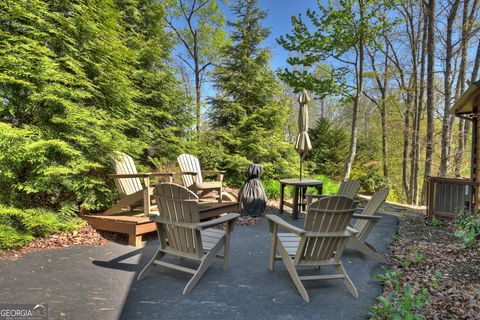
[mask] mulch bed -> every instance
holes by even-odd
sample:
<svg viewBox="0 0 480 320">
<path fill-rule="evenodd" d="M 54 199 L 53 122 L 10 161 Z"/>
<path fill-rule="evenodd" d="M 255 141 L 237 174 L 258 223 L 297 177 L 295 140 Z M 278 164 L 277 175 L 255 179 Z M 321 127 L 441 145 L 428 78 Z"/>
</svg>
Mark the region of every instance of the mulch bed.
<svg viewBox="0 0 480 320">
<path fill-rule="evenodd" d="M 0 250 L 0 259 L 15 260 L 28 253 L 40 250 L 69 247 L 76 245 L 104 245 L 110 240 L 115 238 L 115 234 L 100 234 L 93 228 L 89 224 L 70 234 L 61 234 L 51 235 L 45 238 L 38 238 L 31 242 L 28 246 L 21 248 Z"/>
<path fill-rule="evenodd" d="M 128 236 L 124 234 L 94 230 L 94 228 L 87 224 L 87 225 L 74 232 L 71 234 L 63 234 L 51 235 L 45 238 L 37 238 L 25 247 L 13 249 L 6 249 L 0 250 L 0 259 L 11 260 L 15 260 L 29 253 L 41 250 L 70 247 L 77 245 L 104 245 L 111 241 L 123 243 L 128 243 Z M 257 225 L 262 223 L 261 217 L 255 217 L 245 216 L 243 217 L 239 217 L 236 221 L 236 225 L 244 226 Z M 152 234 L 147 235 L 147 239 L 153 239 L 157 237 L 153 232 Z"/>
<path fill-rule="evenodd" d="M 455 229 L 453 222 L 442 222 L 440 226 L 433 226 L 421 215 L 406 215 L 400 218 L 398 239 L 391 246 L 389 256 L 389 269 L 402 272 L 400 279 L 401 284 L 409 283 L 415 293 L 427 287 L 429 297 L 429 301 L 418 313 L 422 315 L 427 319 L 480 319 L 480 250 L 473 247 L 461 250 L 461 241 L 453 235 Z M 393 289 L 385 286 L 384 295 L 388 293 Z"/>
</svg>

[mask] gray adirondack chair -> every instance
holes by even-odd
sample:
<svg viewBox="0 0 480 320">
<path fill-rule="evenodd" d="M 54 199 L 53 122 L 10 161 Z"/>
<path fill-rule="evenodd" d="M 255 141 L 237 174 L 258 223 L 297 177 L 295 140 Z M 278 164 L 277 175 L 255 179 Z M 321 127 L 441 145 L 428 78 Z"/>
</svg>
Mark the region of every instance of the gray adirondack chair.
<svg viewBox="0 0 480 320">
<path fill-rule="evenodd" d="M 116 186 L 117 190 L 121 197 L 119 201 L 103 213 L 103 215 L 112 215 L 126 211 L 132 210 L 143 206 L 144 215 L 147 215 L 151 212 L 152 206 L 151 198 L 153 189 L 150 178 L 155 176 L 164 178 L 171 182 L 174 174 L 175 173 L 167 172 L 154 172 L 138 173 L 133 158 L 123 152 L 115 152 L 111 157 L 113 166 L 115 170 L 116 174 L 109 174 L 108 178 L 113 179 Z"/>
<path fill-rule="evenodd" d="M 332 196 L 319 199 L 312 202 L 309 207 L 306 215 L 303 229 L 291 225 L 278 216 L 274 215 L 267 215 L 270 230 L 273 236 L 269 256 L 269 270 L 274 272 L 275 260 L 282 259 L 296 287 L 304 301 L 308 303 L 309 297 L 301 281 L 316 280 L 343 279 L 345 285 L 352 295 L 358 298 L 358 292 L 346 272 L 340 260 L 348 240 L 356 231 L 347 231 L 348 223 L 356 210 L 352 199 L 342 196 Z M 296 267 L 320 267 L 323 266 L 335 266 L 336 274 L 308 276 L 299 276 Z M 279 228 L 289 231 L 289 233 L 278 233 Z M 280 256 L 275 255 L 278 249 Z"/>
<path fill-rule="evenodd" d="M 360 187 L 360 182 L 356 180 L 346 180 L 341 183 L 339 188 L 336 194 L 338 196 L 344 196 L 351 199 L 354 199 Z M 328 195 L 315 195 L 307 194 L 306 197 L 307 204 L 307 208 L 314 199 L 319 199 L 330 196 Z"/>
<path fill-rule="evenodd" d="M 356 180 L 347 180 L 342 182 L 336 194 L 338 196 L 344 196 L 353 199 L 358 192 L 360 187 L 360 182 Z"/>
<path fill-rule="evenodd" d="M 218 195 L 218 202 L 222 202 L 222 184 L 223 178 L 225 171 L 202 171 L 200 165 L 198 158 L 192 155 L 188 154 L 182 154 L 176 158 L 182 171 L 181 173 L 182 179 L 184 186 L 191 190 L 201 198 L 203 198 L 213 191 L 217 191 Z M 207 182 L 203 181 L 203 175 L 216 175 L 218 181 L 209 181 Z"/>
<path fill-rule="evenodd" d="M 368 202 L 362 212 L 362 214 L 354 214 L 354 216 L 357 220 L 353 228 L 349 227 L 350 232 L 356 231 L 356 236 L 349 239 L 349 245 L 375 260 L 376 260 L 382 263 L 386 263 L 385 257 L 379 254 L 375 248 L 366 241 L 368 237 L 375 225 L 382 216 L 375 215 L 379 208 L 385 201 L 389 192 L 389 188 L 383 188 L 374 193 L 374 194 Z"/>
<path fill-rule="evenodd" d="M 183 290 L 183 294 L 187 293 L 196 285 L 215 257 L 223 258 L 223 269 L 227 270 L 229 262 L 230 233 L 234 230 L 235 220 L 239 217 L 239 213 L 230 213 L 219 218 L 200 223 L 198 203 L 198 197 L 193 192 L 182 186 L 171 183 L 161 183 L 154 188 L 154 195 L 158 205 L 158 215 L 150 215 L 151 219 L 156 222 L 160 245 L 155 255 L 139 274 L 137 279 L 142 280 L 149 273 L 153 266 L 158 265 L 188 273 L 194 274 Z M 166 254 L 170 254 L 200 262 L 197 270 L 166 262 L 161 260 Z M 210 228 L 221 224 L 226 224 L 225 230 Z M 220 251 L 223 246 L 224 254 L 220 256 Z"/>
</svg>

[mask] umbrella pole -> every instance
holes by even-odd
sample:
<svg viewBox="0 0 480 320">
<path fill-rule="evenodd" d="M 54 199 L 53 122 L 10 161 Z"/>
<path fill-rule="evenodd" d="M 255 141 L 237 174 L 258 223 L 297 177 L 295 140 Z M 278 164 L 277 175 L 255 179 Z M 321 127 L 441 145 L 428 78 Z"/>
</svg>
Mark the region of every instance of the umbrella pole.
<svg viewBox="0 0 480 320">
<path fill-rule="evenodd" d="M 300 181 L 302 180 L 303 162 L 303 158 L 304 157 L 300 156 Z"/>
</svg>

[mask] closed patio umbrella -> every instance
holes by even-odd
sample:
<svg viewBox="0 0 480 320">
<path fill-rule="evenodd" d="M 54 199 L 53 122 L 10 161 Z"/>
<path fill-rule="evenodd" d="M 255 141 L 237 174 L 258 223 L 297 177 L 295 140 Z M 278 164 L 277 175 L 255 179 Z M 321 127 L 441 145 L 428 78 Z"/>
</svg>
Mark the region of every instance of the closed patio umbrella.
<svg viewBox="0 0 480 320">
<path fill-rule="evenodd" d="M 303 89 L 298 98 L 299 106 L 298 126 L 299 130 L 295 145 L 295 148 L 299 154 L 300 158 L 300 181 L 302 178 L 303 160 L 304 158 L 312 148 L 310 139 L 308 133 L 308 124 L 309 118 L 307 105 L 310 101 L 310 97 L 305 89 Z"/>
</svg>

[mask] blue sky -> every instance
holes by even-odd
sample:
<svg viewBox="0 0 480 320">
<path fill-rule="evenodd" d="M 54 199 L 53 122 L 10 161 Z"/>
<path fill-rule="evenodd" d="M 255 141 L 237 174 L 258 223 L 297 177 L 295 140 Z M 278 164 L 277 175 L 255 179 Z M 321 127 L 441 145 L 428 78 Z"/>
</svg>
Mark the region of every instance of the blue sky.
<svg viewBox="0 0 480 320">
<path fill-rule="evenodd" d="M 290 32 L 291 30 L 291 17 L 300 13 L 305 14 L 308 8 L 315 9 L 317 8 L 317 0 L 260 0 L 258 1 L 260 8 L 268 11 L 268 17 L 263 21 L 263 25 L 271 29 L 271 34 L 264 45 L 272 50 L 272 58 L 271 65 L 274 70 L 278 68 L 284 68 L 287 64 L 286 60 L 289 54 L 282 47 L 277 44 L 275 39 Z M 225 15 L 227 20 L 232 20 L 234 19 L 228 7 L 221 6 L 225 9 Z"/>
</svg>

